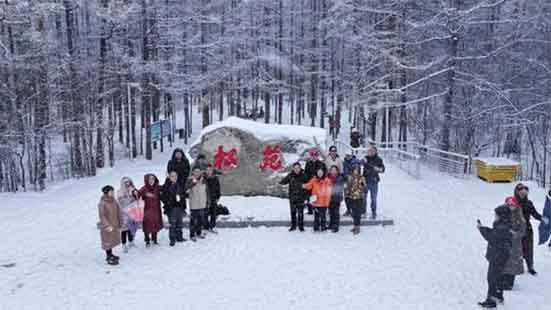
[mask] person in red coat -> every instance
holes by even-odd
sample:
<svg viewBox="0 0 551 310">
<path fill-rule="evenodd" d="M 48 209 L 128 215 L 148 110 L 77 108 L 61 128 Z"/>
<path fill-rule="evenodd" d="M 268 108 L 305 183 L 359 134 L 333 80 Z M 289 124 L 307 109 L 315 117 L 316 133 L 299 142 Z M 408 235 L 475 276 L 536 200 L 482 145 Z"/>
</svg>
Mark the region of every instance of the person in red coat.
<svg viewBox="0 0 551 310">
<path fill-rule="evenodd" d="M 162 188 L 159 184 L 158 178 L 153 174 L 146 174 L 144 177 L 144 186 L 139 191 L 139 195 L 144 201 L 144 207 L 143 230 L 144 231 L 146 247 L 150 246 L 151 241 L 157 245 L 158 243 L 157 234 L 163 227 L 161 207 L 161 201 L 160 197 Z"/>
</svg>

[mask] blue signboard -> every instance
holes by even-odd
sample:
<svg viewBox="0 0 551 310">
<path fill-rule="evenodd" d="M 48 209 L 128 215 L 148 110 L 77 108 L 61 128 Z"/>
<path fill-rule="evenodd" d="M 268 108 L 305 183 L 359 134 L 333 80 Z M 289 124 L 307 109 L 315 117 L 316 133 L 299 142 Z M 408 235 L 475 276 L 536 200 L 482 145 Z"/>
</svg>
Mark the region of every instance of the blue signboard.
<svg viewBox="0 0 551 310">
<path fill-rule="evenodd" d="M 161 140 L 162 137 L 170 136 L 172 132 L 171 120 L 161 120 L 151 124 L 151 137 L 152 141 L 156 141 Z"/>
</svg>

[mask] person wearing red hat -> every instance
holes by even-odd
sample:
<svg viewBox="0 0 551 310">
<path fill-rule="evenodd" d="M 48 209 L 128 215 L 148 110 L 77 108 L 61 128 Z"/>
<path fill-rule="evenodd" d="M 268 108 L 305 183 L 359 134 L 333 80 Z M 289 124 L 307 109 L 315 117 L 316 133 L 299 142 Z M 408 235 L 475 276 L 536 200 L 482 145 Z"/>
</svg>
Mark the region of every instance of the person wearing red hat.
<svg viewBox="0 0 551 310">
<path fill-rule="evenodd" d="M 502 290 L 512 290 L 515 282 L 515 277 L 524 273 L 522 240 L 526 232 L 526 223 L 520 206 L 517 199 L 514 196 L 506 197 L 505 204 L 511 209 L 511 226 L 513 234 L 511 254 L 505 265 L 501 279 Z"/>
</svg>

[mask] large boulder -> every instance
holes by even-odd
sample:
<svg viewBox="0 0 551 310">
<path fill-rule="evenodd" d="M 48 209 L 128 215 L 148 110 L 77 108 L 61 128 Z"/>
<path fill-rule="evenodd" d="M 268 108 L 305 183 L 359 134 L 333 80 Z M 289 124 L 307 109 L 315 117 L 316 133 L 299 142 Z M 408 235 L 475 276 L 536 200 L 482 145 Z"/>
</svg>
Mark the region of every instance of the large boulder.
<svg viewBox="0 0 551 310">
<path fill-rule="evenodd" d="M 190 147 L 189 154 L 194 158 L 203 153 L 211 163 L 217 164 L 224 174 L 221 178 L 222 191 L 224 195 L 234 195 L 255 196 L 260 195 L 280 197 L 286 197 L 287 193 L 286 187 L 278 185 L 279 180 L 291 169 L 292 164 L 305 158 L 307 153 L 314 148 L 326 149 L 326 131 L 319 128 L 300 126 L 266 124 L 230 116 L 226 121 L 219 122 L 204 128 L 197 140 Z M 226 161 L 222 159 L 226 153 Z"/>
</svg>

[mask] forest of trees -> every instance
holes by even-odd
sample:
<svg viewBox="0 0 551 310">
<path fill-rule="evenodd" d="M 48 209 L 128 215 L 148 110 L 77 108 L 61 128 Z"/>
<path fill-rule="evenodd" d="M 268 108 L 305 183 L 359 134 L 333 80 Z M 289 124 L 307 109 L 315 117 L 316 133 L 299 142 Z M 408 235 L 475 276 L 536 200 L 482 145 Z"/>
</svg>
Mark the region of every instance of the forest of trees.
<svg viewBox="0 0 551 310">
<path fill-rule="evenodd" d="M 329 114 L 342 124 L 341 114 L 346 116 L 374 141 L 413 141 L 472 156 L 482 154 L 511 157 L 523 163 L 524 174 L 543 185 L 551 183 L 549 150 L 551 101 L 551 2 L 530 0 L 0 0 L 0 191 L 40 190 L 56 179 L 95 175 L 98 168 L 115 165 L 116 149 L 122 148 L 133 158 L 140 156 L 150 160 L 157 145 L 151 141 L 150 124 L 156 120 L 182 118 L 185 125 L 176 143 L 188 143 L 194 117 L 204 126 L 226 117 L 264 109 L 263 121 L 326 127 Z M 52 157 L 61 148 L 66 148 L 70 155 L 62 159 Z"/>
</svg>

